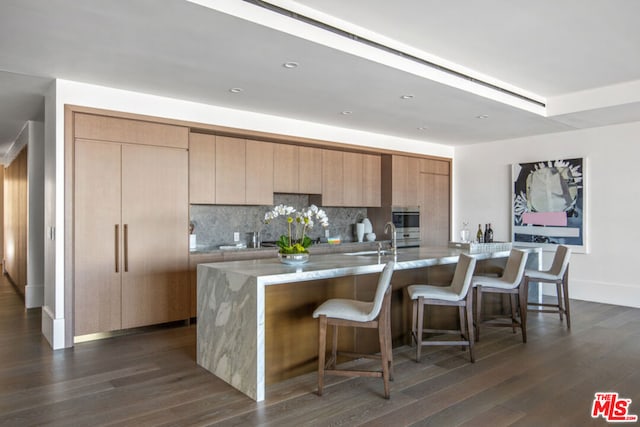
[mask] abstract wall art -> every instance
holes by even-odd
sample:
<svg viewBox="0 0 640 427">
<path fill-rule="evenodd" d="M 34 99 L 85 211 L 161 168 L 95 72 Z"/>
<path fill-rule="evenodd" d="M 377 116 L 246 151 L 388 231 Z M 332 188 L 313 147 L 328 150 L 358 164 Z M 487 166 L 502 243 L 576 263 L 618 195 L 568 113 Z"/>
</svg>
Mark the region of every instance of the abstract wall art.
<svg viewBox="0 0 640 427">
<path fill-rule="evenodd" d="M 554 249 L 559 244 L 571 246 L 577 252 L 586 252 L 585 189 L 585 162 L 583 158 L 573 158 L 513 164 L 512 231 L 513 242 L 526 246 L 541 246 L 546 249 Z"/>
</svg>

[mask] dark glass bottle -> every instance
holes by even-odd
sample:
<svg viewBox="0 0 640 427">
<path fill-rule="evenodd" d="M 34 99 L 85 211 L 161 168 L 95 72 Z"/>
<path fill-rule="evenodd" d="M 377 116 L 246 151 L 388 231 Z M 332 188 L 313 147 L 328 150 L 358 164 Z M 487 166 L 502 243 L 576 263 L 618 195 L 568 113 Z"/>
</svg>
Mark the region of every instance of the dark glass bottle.
<svg viewBox="0 0 640 427">
<path fill-rule="evenodd" d="M 484 243 L 488 243 L 489 242 L 488 237 L 489 239 L 488 232 L 488 228 L 489 230 L 488 224 L 485 224 L 484 232 L 483 235 L 483 239 Z"/>
<path fill-rule="evenodd" d="M 478 243 L 483 243 L 484 241 L 484 236 L 482 231 L 481 224 L 479 224 L 478 229 L 476 236 Z"/>
<path fill-rule="evenodd" d="M 487 241 L 488 243 L 492 243 L 494 238 L 493 237 L 494 233 L 493 232 L 492 226 L 491 228 L 491 223 L 489 223 L 488 226 L 488 237 Z"/>
</svg>

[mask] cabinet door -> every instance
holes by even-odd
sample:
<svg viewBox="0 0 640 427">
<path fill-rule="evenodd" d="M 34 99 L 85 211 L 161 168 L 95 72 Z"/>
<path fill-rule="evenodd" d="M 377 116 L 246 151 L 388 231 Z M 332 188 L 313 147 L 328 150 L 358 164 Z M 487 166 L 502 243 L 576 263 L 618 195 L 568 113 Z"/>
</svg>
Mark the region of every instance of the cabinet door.
<svg viewBox="0 0 640 427">
<path fill-rule="evenodd" d="M 322 156 L 323 150 L 318 148 L 300 146 L 298 149 L 298 156 L 299 162 L 298 167 L 299 193 L 304 194 L 322 194 L 323 170 L 322 164 L 323 166 Z"/>
<path fill-rule="evenodd" d="M 419 163 L 420 159 L 411 157 L 394 155 L 392 158 L 392 206 L 411 207 L 419 205 L 418 195 Z"/>
<path fill-rule="evenodd" d="M 193 204 L 215 204 L 215 198 L 216 176 L 215 173 L 215 153 L 216 147 L 214 135 L 208 135 L 195 133 L 191 133 L 189 143 L 189 201 Z"/>
<path fill-rule="evenodd" d="M 447 245 L 450 239 L 450 177 L 445 175 L 420 173 L 420 189 L 421 229 L 421 239 L 423 245 L 442 246 Z"/>
<path fill-rule="evenodd" d="M 445 175 L 450 175 L 450 162 L 442 160 L 428 159 L 420 159 L 420 172 L 425 173 L 429 173 Z"/>
<path fill-rule="evenodd" d="M 74 317 L 74 336 L 121 329 L 121 281 L 122 261 L 121 246 L 122 238 L 121 215 L 121 148 L 120 144 L 81 140 L 76 140 L 74 146 Z"/>
<path fill-rule="evenodd" d="M 145 146 L 122 145 L 122 216 L 123 238 L 122 311 L 122 328 L 128 328 L 189 318 L 190 312 L 190 291 L 188 269 L 188 158 L 186 150 Z"/>
<path fill-rule="evenodd" d="M 365 154 L 363 157 L 363 206 L 368 207 L 381 207 L 381 156 Z"/>
<path fill-rule="evenodd" d="M 216 136 L 216 204 L 245 204 L 245 176 L 246 148 L 244 139 L 229 137 L 224 137 Z"/>
<path fill-rule="evenodd" d="M 274 192 L 283 193 L 298 193 L 299 189 L 298 171 L 299 153 L 299 147 L 293 145 L 281 144 L 274 144 L 274 163 L 273 175 L 274 183 L 273 182 Z"/>
<path fill-rule="evenodd" d="M 363 206 L 363 154 L 355 153 L 343 152 L 343 206 L 355 206 L 359 207 Z"/>
<path fill-rule="evenodd" d="M 344 198 L 343 191 L 343 153 L 339 151 L 329 150 L 323 150 L 322 155 L 322 177 L 322 204 L 325 206 L 342 206 Z"/>
<path fill-rule="evenodd" d="M 273 180 L 274 170 L 274 159 L 273 144 L 266 142 L 246 140 L 246 173 L 245 180 L 246 184 L 245 197 L 245 204 L 252 205 L 273 205 L 274 182 Z"/>
</svg>

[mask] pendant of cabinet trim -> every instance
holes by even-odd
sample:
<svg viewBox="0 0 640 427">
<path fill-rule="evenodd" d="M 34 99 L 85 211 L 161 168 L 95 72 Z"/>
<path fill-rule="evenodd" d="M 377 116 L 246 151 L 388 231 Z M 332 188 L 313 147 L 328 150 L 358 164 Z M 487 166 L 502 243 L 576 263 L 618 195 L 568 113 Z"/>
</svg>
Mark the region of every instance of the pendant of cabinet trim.
<svg viewBox="0 0 640 427">
<path fill-rule="evenodd" d="M 109 117 L 109 124 L 116 123 L 118 129 L 137 129 L 136 133 L 125 131 L 118 135 L 111 127 L 107 133 L 92 128 L 92 132 L 84 132 L 81 126 L 77 127 L 74 143 L 74 332 L 76 336 L 181 320 L 190 318 L 190 287 L 188 269 L 188 161 L 186 128 L 156 128 L 151 124 L 149 133 L 157 137 L 183 135 L 182 141 L 158 146 L 98 139 L 104 137 L 127 140 L 127 134 L 145 140 L 145 126 L 126 120 L 122 123 Z M 79 138 L 79 134 L 97 139 Z"/>
</svg>

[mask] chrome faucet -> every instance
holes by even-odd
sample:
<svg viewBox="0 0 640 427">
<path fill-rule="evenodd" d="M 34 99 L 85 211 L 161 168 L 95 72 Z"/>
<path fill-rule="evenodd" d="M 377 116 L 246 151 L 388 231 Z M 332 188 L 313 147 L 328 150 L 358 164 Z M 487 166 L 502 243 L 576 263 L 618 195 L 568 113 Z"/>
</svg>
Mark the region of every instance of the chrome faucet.
<svg viewBox="0 0 640 427">
<path fill-rule="evenodd" d="M 389 233 L 389 229 L 391 231 L 392 237 L 391 250 L 394 257 L 397 253 L 396 229 L 396 228 L 393 222 L 387 222 L 384 227 L 384 230 L 385 234 Z"/>
</svg>

